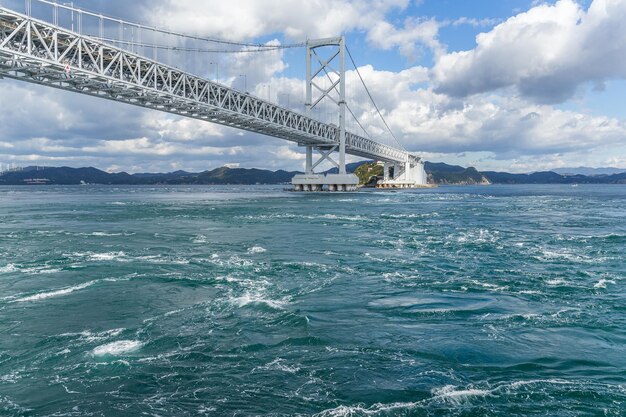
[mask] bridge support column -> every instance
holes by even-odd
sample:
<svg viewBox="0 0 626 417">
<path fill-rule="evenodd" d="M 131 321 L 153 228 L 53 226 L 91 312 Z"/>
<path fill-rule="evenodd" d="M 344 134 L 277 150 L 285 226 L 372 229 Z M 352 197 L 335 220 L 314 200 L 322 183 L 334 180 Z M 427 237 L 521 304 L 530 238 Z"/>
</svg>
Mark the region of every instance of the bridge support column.
<svg viewBox="0 0 626 417">
<path fill-rule="evenodd" d="M 305 173 L 308 174 L 312 174 L 313 172 L 313 162 L 312 164 L 313 147 L 311 146 L 306 146 L 306 152 Z"/>
</svg>

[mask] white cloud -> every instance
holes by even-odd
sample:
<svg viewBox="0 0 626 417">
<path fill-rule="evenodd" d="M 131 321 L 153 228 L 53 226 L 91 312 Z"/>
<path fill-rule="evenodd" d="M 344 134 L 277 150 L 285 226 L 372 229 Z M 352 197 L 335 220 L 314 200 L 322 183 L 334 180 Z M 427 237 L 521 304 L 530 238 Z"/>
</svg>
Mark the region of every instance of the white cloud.
<svg viewBox="0 0 626 417">
<path fill-rule="evenodd" d="M 386 13 L 394 9 L 406 9 L 410 0 L 377 0 L 371 1 L 349 0 L 312 0 L 304 2 L 297 0 L 238 0 L 236 7 L 231 3 L 215 0 L 163 0 L 145 5 L 151 22 L 161 27 L 167 27 L 178 31 L 189 32 L 241 41 L 272 33 L 283 33 L 291 39 L 302 40 L 307 37 L 323 37 L 336 36 L 341 33 L 356 29 L 364 29 L 383 18 Z"/>
<path fill-rule="evenodd" d="M 403 55 L 413 58 L 422 46 L 431 49 L 439 55 L 444 49 L 437 39 L 439 26 L 435 19 L 406 18 L 402 27 L 397 27 L 385 19 L 388 14 L 395 10 L 404 10 L 409 6 L 410 0 L 312 0 L 304 2 L 297 0 L 239 0 L 236 8 L 228 3 L 216 0 L 203 1 L 195 0 L 160 0 L 149 4 L 145 8 L 150 22 L 155 25 L 186 33 L 193 33 L 237 41 L 243 41 L 273 34 L 283 34 L 288 40 L 303 41 L 308 38 L 332 37 L 355 31 L 365 32 L 368 40 L 373 46 L 384 49 L 398 48 Z"/>
<path fill-rule="evenodd" d="M 438 91 L 457 98 L 507 87 L 514 86 L 522 96 L 544 103 L 560 103 L 573 96 L 578 86 L 589 81 L 599 83 L 609 78 L 626 78 L 626 27 L 623 23 L 626 19 L 626 2 L 619 0 L 594 0 L 586 12 L 575 0 L 559 0 L 553 5 L 541 4 L 525 12 L 510 18 L 489 32 L 477 35 L 477 47 L 471 51 L 454 52 L 441 57 L 432 72 Z"/>
<path fill-rule="evenodd" d="M 412 59 L 416 58 L 418 45 L 424 45 L 431 49 L 436 56 L 444 54 L 444 48 L 438 40 L 438 36 L 440 25 L 435 19 L 431 19 L 407 18 L 404 22 L 404 28 L 398 28 L 386 21 L 378 21 L 368 32 L 367 39 L 375 46 L 387 50 L 398 47 L 400 52 L 405 56 Z"/>
<path fill-rule="evenodd" d="M 257 85 L 263 82 L 266 82 L 276 75 L 284 71 L 288 66 L 283 59 L 284 50 L 274 50 L 261 53 L 239 54 L 234 54 L 227 66 L 228 70 L 228 79 L 224 81 L 238 90 L 254 91 Z M 274 40 L 264 43 L 267 45 L 280 45 L 279 40 Z"/>
</svg>

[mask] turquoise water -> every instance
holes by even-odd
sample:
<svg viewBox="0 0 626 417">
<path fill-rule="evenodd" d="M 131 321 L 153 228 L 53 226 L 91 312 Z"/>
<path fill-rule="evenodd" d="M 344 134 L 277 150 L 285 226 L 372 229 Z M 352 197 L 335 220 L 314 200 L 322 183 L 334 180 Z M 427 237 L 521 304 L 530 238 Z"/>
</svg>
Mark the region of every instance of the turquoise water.
<svg viewBox="0 0 626 417">
<path fill-rule="evenodd" d="M 308 194 L 286 193 L 279 187 L 0 187 L 0 416 L 86 416 L 297 415 L 352 416 L 456 415 L 463 416 L 533 415 L 552 416 L 626 416 L 626 186 L 541 186 L 444 187 L 433 190 Z"/>
</svg>

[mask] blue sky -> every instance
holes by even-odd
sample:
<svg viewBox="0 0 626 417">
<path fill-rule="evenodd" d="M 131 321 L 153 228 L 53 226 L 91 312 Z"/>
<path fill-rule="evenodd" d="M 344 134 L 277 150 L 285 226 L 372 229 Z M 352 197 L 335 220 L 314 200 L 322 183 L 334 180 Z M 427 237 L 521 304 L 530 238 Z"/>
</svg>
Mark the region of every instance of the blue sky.
<svg viewBox="0 0 626 417">
<path fill-rule="evenodd" d="M 309 0 L 241 0 L 234 3 L 194 0 L 75 0 L 77 7 L 190 34 L 246 42 L 298 42 L 311 38 L 344 34 L 361 72 L 395 134 L 407 148 L 429 160 L 475 166 L 479 169 L 525 172 L 570 166 L 626 166 L 626 111 L 622 103 L 626 87 L 626 0 L 475 0 Z M 225 164 L 247 167 L 301 169 L 303 151 L 289 142 L 119 104 L 103 103 L 96 99 L 4 79 L 0 81 L 0 102 L 19 102 L 21 107 L 0 113 L 0 164 L 93 166 L 113 171 L 209 170 Z M 188 56 L 163 52 L 159 58 L 214 80 L 218 68 L 221 82 L 300 109 L 304 91 L 304 50 L 298 47 L 281 53 Z M 370 116 L 373 110 L 352 69 L 348 74 L 348 103 L 369 133 L 381 131 L 381 122 Z M 24 0 L 0 0 L 0 5 L 22 11 Z M 324 117 L 335 115 L 330 108 Z M 383 142 L 391 139 L 381 133 Z"/>
</svg>

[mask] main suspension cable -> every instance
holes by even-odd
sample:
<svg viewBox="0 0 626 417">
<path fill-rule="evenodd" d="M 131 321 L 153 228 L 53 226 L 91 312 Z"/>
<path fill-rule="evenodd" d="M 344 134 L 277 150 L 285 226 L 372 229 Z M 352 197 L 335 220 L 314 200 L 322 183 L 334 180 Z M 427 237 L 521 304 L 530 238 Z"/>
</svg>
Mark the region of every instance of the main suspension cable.
<svg viewBox="0 0 626 417">
<path fill-rule="evenodd" d="M 102 41 L 122 45 L 127 45 L 145 48 L 167 50 L 172 50 L 186 52 L 209 53 L 243 53 L 266 52 L 286 49 L 296 47 L 291 45 L 267 45 L 262 49 L 242 49 L 236 50 L 216 49 L 195 48 L 180 46 L 163 45 L 120 40 L 112 38 L 98 38 Z"/>
<path fill-rule="evenodd" d="M 56 1 L 46 0 L 34 0 L 40 3 L 47 4 L 57 8 L 63 9 L 101 19 L 108 20 L 115 23 L 149 31 L 188 39 L 227 45 L 243 47 L 249 47 L 258 48 L 254 52 L 262 52 L 266 49 L 279 49 L 276 45 L 268 45 L 256 43 L 251 43 L 231 41 L 216 38 L 191 35 L 141 24 L 127 21 L 119 18 L 108 16 L 85 9 L 81 9 L 70 6 L 65 3 L 60 3 Z M 307 43 L 296 43 L 292 44 L 281 45 L 281 49 L 288 48 L 304 47 Z"/>
<path fill-rule="evenodd" d="M 393 138 L 397 144 L 402 150 L 406 151 L 406 150 L 393 133 L 374 100 L 367 86 L 364 81 L 348 47 L 346 45 L 346 50 L 359 78 L 365 89 L 369 97 L 377 112 L 384 124 L 386 128 Z"/>
</svg>

